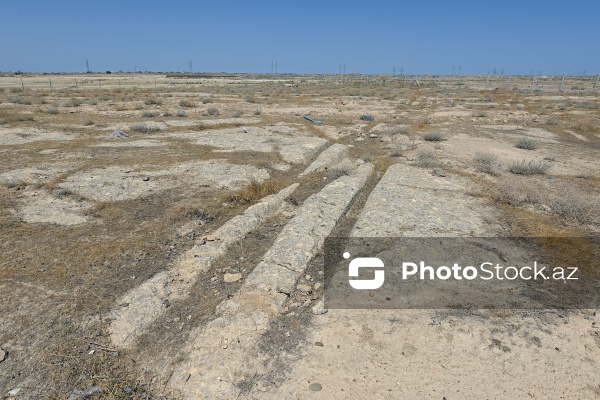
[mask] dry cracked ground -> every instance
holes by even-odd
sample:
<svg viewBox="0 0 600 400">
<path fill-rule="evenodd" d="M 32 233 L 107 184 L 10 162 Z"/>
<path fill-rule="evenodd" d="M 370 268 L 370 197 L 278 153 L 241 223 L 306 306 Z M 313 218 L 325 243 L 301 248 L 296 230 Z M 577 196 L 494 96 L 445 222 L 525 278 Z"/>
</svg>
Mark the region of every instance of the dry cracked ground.
<svg viewBox="0 0 600 400">
<path fill-rule="evenodd" d="M 597 237 L 600 230 L 600 97 L 591 91 L 532 91 L 515 77 L 508 89 L 485 90 L 451 82 L 416 85 L 409 81 L 323 79 L 309 76 L 262 79 L 250 77 L 210 77 L 192 80 L 129 74 L 118 76 L 54 76 L 52 91 L 45 76 L 0 78 L 0 180 L 0 395 L 17 399 L 135 398 L 194 399 L 588 399 L 600 397 L 600 316 L 590 307 L 574 309 L 327 309 L 323 302 L 323 243 L 327 236 L 372 237 L 447 237 L 522 236 Z M 585 259 L 592 278 L 600 267 L 597 246 Z M 302 118 L 306 115 L 325 122 L 320 126 Z M 361 114 L 374 116 L 372 121 L 360 120 Z"/>
</svg>

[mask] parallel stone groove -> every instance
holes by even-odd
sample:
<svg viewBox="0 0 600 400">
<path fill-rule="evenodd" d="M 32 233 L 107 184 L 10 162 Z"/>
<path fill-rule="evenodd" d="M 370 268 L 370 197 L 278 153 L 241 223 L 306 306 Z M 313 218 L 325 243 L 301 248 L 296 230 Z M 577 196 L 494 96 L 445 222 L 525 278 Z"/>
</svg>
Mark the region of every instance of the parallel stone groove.
<svg viewBox="0 0 600 400">
<path fill-rule="evenodd" d="M 288 196 L 298 187 L 297 183 L 287 187 L 278 193 L 264 198 L 261 202 L 250 207 L 243 213 L 231 219 L 222 226 L 212 235 L 219 240 L 196 245 L 182 256 L 171 269 L 159 273 L 139 286 L 131 290 L 116 302 L 118 308 L 110 311 L 110 317 L 115 318 L 110 325 L 111 338 L 114 344 L 121 347 L 129 347 L 162 315 L 166 308 L 165 304 L 188 296 L 190 289 L 195 282 L 199 274 L 210 269 L 214 262 L 226 252 L 228 248 L 240 241 L 246 234 L 259 226 L 262 221 L 276 213 L 281 207 Z M 128 307 L 118 307 L 122 304 L 128 304 Z"/>
<path fill-rule="evenodd" d="M 352 175 L 344 176 L 329 184 L 318 193 L 308 198 L 294 218 L 289 221 L 263 259 L 249 276 L 236 296 L 218 305 L 216 312 L 219 316 L 192 334 L 194 341 L 184 351 L 185 360 L 176 367 L 168 384 L 169 388 L 187 398 L 235 398 L 239 390 L 236 385 L 252 377 L 245 375 L 264 370 L 267 357 L 256 348 L 261 334 L 265 333 L 271 322 L 279 315 L 282 303 L 287 298 L 286 293 L 290 293 L 310 261 L 320 249 L 325 239 L 348 209 L 373 171 L 372 164 L 363 164 Z"/>
</svg>

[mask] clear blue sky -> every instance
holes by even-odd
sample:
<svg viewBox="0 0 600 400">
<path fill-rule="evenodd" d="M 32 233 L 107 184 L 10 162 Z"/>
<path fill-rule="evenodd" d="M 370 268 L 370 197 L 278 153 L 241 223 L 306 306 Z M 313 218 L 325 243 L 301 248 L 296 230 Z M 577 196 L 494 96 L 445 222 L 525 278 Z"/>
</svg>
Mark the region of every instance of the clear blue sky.
<svg viewBox="0 0 600 400">
<path fill-rule="evenodd" d="M 571 0 L 469 1 L 465 0 L 425 1 L 311 1 L 137 1 L 53 1 L 3 0 L 0 6 L 0 71 L 84 72 L 86 57 L 93 71 L 134 71 L 187 71 L 191 59 L 194 71 L 271 72 L 271 62 L 277 61 L 278 72 L 305 73 L 338 73 L 340 64 L 345 64 L 345 73 L 392 73 L 393 67 L 411 74 L 452 73 L 452 67 L 466 74 L 485 73 L 494 68 L 507 74 L 526 74 L 540 71 L 544 74 L 580 73 L 595 74 L 600 73 L 600 0 Z"/>
</svg>

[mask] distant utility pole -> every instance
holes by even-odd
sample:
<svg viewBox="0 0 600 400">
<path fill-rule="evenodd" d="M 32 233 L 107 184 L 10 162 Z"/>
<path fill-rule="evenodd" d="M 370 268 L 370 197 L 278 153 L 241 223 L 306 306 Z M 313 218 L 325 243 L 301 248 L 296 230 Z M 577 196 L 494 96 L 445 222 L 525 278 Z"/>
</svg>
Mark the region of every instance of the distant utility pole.
<svg viewBox="0 0 600 400">
<path fill-rule="evenodd" d="M 594 90 L 593 88 L 594 93 L 596 92 L 599 80 L 600 80 L 600 74 L 598 74 L 597 78 L 594 85 Z"/>
<path fill-rule="evenodd" d="M 273 74 L 274 70 L 274 64 L 272 60 L 271 65 L 271 74 Z"/>
<path fill-rule="evenodd" d="M 393 70 L 393 75 L 397 74 L 396 73 L 396 68 L 394 65 Z"/>
<path fill-rule="evenodd" d="M 462 66 L 459 65 L 458 70 L 458 74 L 460 77 L 461 73 L 461 70 Z"/>
<path fill-rule="evenodd" d="M 91 73 L 91 71 L 89 65 L 88 59 L 86 57 L 86 71 L 87 73 Z"/>
<path fill-rule="evenodd" d="M 193 73 L 193 69 L 192 60 L 189 60 L 188 66 L 190 74 L 191 73 Z"/>
<path fill-rule="evenodd" d="M 278 62 L 276 59 L 275 64 L 275 72 L 277 75 L 278 71 Z"/>
<path fill-rule="evenodd" d="M 346 67 L 344 62 L 343 67 L 343 73 L 345 76 L 346 72 Z"/>
<path fill-rule="evenodd" d="M 453 64 L 452 69 L 452 76 L 454 76 L 454 73 L 455 67 Z"/>
</svg>

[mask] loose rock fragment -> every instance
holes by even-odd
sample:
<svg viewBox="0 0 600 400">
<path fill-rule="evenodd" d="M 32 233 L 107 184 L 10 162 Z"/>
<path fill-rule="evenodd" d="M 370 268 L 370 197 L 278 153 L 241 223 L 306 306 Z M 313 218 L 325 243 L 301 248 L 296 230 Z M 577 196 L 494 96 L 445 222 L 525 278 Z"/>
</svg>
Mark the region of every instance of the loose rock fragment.
<svg viewBox="0 0 600 400">
<path fill-rule="evenodd" d="M 243 276 L 239 273 L 227 273 L 225 274 L 224 275 L 224 282 L 227 283 L 231 283 L 239 281 L 242 277 Z"/>
<path fill-rule="evenodd" d="M 318 383 L 312 383 L 309 387 L 310 390 L 313 391 L 321 391 L 322 389 L 322 385 Z"/>
</svg>

